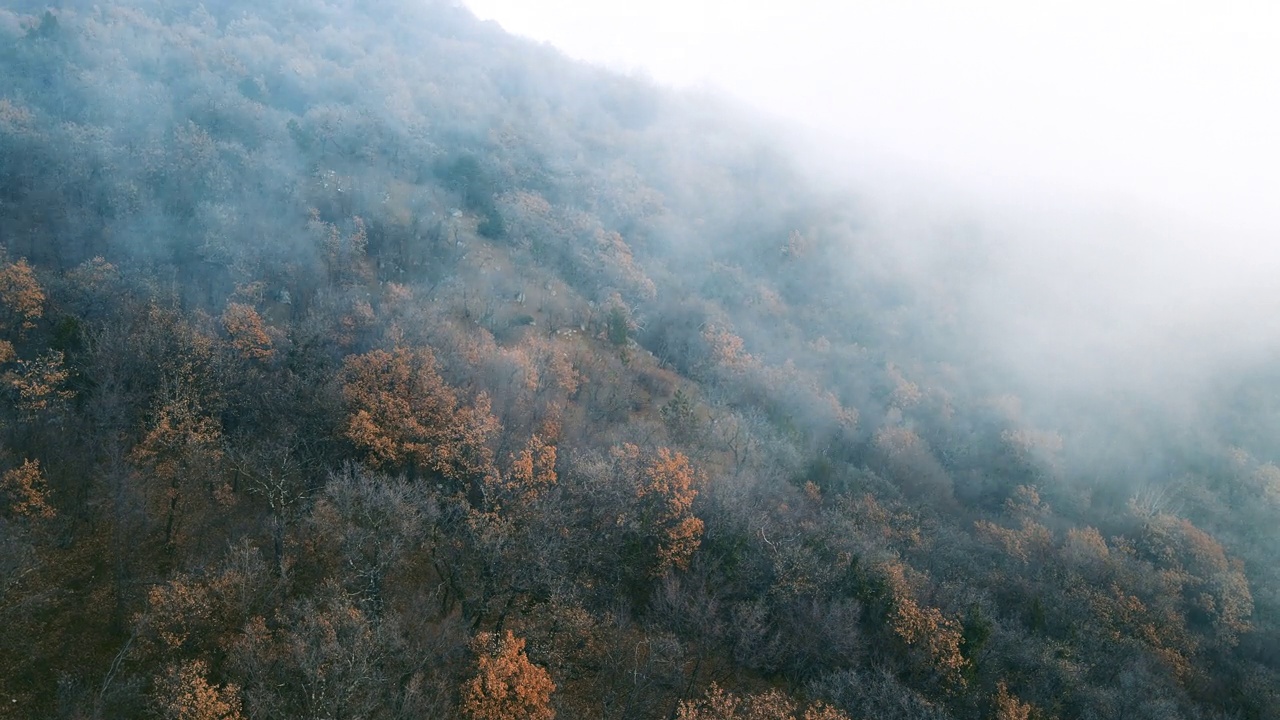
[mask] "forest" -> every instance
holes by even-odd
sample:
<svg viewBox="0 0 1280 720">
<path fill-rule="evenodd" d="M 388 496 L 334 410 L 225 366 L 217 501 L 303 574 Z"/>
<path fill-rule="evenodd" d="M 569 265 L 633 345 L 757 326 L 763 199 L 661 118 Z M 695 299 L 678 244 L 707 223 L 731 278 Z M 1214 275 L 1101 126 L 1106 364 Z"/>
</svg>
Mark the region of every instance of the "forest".
<svg viewBox="0 0 1280 720">
<path fill-rule="evenodd" d="M 1271 359 L 1239 366 L 1196 388 L 1106 393 L 1049 410 L 1023 382 L 990 366 L 973 340 L 984 322 L 970 284 L 999 248 L 963 223 L 936 223 L 929 272 L 907 272 L 893 234 L 872 223 L 873 201 L 805 170 L 766 127 L 724 101 L 580 64 L 441 0 L 62 0 L 10 0 L 0 7 L 0 561 L 0 718 L 635 720 L 1238 720 L 1280 718 L 1280 383 Z"/>
</svg>

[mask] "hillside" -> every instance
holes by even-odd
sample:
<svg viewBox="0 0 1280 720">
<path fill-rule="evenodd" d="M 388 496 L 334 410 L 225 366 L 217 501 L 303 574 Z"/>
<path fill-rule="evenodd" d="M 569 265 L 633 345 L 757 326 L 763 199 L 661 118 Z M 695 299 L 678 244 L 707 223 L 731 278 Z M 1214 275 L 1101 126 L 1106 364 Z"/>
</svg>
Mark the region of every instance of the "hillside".
<svg viewBox="0 0 1280 720">
<path fill-rule="evenodd" d="M 0 718 L 738 718 L 765 719 L 1280 718 L 1280 447 L 1275 443 L 1280 385 L 1267 363 L 1216 380 L 1202 395 L 1170 388 L 1186 415 L 1134 392 L 1050 412 L 983 357 L 973 286 L 999 248 L 961 223 L 931 225 L 930 262 L 906 267 L 904 241 L 873 221 L 873 201 L 808 174 L 763 126 L 721 102 L 589 68 L 481 22 L 449 1 L 345 0 L 62 2 L 57 8 L 14 0 L 0 15 L 0 461 Z"/>
</svg>

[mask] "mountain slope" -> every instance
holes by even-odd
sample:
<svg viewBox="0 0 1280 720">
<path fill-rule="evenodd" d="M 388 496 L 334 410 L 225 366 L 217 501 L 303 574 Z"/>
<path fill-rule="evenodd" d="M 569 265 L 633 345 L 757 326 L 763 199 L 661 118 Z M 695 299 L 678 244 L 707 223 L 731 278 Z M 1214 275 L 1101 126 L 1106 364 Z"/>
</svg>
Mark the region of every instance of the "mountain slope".
<svg viewBox="0 0 1280 720">
<path fill-rule="evenodd" d="M 15 717 L 684 717 L 1271 717 L 1280 709 L 1274 521 L 1280 509 L 1280 457 L 1254 429 L 1273 414 L 1266 376 L 1228 383 L 1203 419 L 1160 418 L 1137 401 L 1067 414 L 1049 428 L 967 346 L 977 322 L 965 297 L 991 246 L 943 225 L 930 274 L 906 273 L 894 238 L 872 224 L 858 199 L 810 180 L 763 130 L 706 98 L 675 94 L 579 65 L 482 23 L 448 2 L 159 3 L 141 1 L 0 10 L 0 245 L 0 357 L 5 387 L 0 542 L 0 715 Z"/>
</svg>

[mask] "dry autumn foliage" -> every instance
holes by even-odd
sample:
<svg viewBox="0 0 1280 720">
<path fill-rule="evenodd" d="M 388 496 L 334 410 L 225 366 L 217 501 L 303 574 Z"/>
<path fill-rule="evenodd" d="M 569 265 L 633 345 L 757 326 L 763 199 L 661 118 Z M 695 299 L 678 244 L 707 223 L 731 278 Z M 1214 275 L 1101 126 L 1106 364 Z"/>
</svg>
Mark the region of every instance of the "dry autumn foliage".
<svg viewBox="0 0 1280 720">
<path fill-rule="evenodd" d="M 32 360 L 18 360 L 16 369 L 3 375 L 3 379 L 18 395 L 17 406 L 26 414 L 33 415 L 57 409 L 74 395 L 70 391 L 61 389 L 71 375 L 65 366 L 63 353 L 54 350 L 40 355 Z M 0 346 L 0 358 L 5 354 L 6 349 Z"/>
<path fill-rule="evenodd" d="M 166 543 L 172 542 L 182 534 L 184 522 L 195 507 L 205 504 L 222 487 L 214 484 L 214 474 L 223 454 L 221 425 L 219 420 L 204 408 L 195 390 L 188 385 L 166 387 L 145 427 L 143 437 L 129 455 L 136 467 L 153 480 L 148 493 L 148 498 L 156 517 L 164 517 Z"/>
<path fill-rule="evenodd" d="M 32 460 L 26 460 L 18 467 L 5 472 L 0 478 L 0 494 L 8 511 L 19 517 L 48 519 L 55 516 L 55 510 L 49 502 L 46 484 L 38 463 Z"/>
<path fill-rule="evenodd" d="M 459 485 L 494 474 L 493 452 L 488 444 L 500 427 L 489 411 L 487 396 L 482 394 L 472 406 L 460 405 L 456 392 L 446 384 L 435 368 L 435 356 L 426 348 L 398 348 L 393 351 L 376 350 L 346 358 L 342 371 L 342 394 L 349 407 L 346 436 L 367 455 L 374 465 L 383 469 L 432 472 Z"/>
<path fill-rule="evenodd" d="M 556 471 L 557 450 L 555 446 L 547 443 L 535 434 L 529 440 L 524 449 L 510 457 L 508 471 L 501 476 L 492 476 L 487 485 L 491 502 L 500 507 L 511 504 L 527 505 L 548 489 L 556 484 L 558 479 Z"/>
<path fill-rule="evenodd" d="M 636 445 L 624 444 L 610 451 L 615 471 L 632 483 L 637 503 L 633 524 L 640 532 L 652 538 L 656 548 L 652 573 L 659 576 L 671 568 L 684 569 L 699 545 L 704 526 L 703 521 L 692 514 L 692 505 L 698 494 L 698 489 L 705 481 L 701 473 L 696 470 L 684 454 L 661 447 L 651 454 L 643 453 Z"/>
<path fill-rule="evenodd" d="M 553 720 L 556 714 L 550 703 L 550 696 L 557 688 L 545 669 L 530 662 L 524 651 L 525 641 L 508 630 L 502 637 L 491 633 L 480 633 L 474 640 L 472 646 L 478 656 L 476 674 L 462 686 L 462 710 L 470 720 Z"/>
<path fill-rule="evenodd" d="M 155 704 L 159 715 L 166 720 L 238 720 L 242 718 L 239 688 L 231 683 L 221 687 L 208 682 L 208 666 L 203 660 L 194 660 L 173 666 L 156 681 Z"/>
<path fill-rule="evenodd" d="M 1031 704 L 1022 702 L 1010 693 L 1005 682 L 1001 681 L 998 685 L 996 694 L 994 698 L 994 720 L 1030 720 L 1035 709 Z"/>
<path fill-rule="evenodd" d="M 252 306 L 239 303 L 229 303 L 221 319 L 222 324 L 229 337 L 229 341 L 232 347 L 240 357 L 247 360 L 270 361 L 275 355 L 272 341 L 259 314 Z"/>
<path fill-rule="evenodd" d="M 13 263 L 7 262 L 3 248 L 0 248 L 0 331 L 6 332 L 13 331 L 24 332 L 34 328 L 38 319 L 42 316 L 46 296 L 35 276 L 34 270 L 24 257 Z"/>
<path fill-rule="evenodd" d="M 770 690 L 762 693 L 740 696 L 727 692 L 713 682 L 701 698 L 691 701 L 680 701 L 675 720 L 848 720 L 850 716 L 822 702 L 811 704 L 802 714 L 798 714 L 798 704 L 779 690 Z"/>
<path fill-rule="evenodd" d="M 883 564 L 881 570 L 889 604 L 889 626 L 896 638 L 907 647 L 908 653 L 927 674 L 935 674 L 949 687 L 962 688 L 967 684 L 965 673 L 968 663 L 961 651 L 963 636 L 961 623 L 955 619 L 944 615 L 939 609 L 922 605 L 916 600 L 904 566 L 896 561 Z"/>
</svg>

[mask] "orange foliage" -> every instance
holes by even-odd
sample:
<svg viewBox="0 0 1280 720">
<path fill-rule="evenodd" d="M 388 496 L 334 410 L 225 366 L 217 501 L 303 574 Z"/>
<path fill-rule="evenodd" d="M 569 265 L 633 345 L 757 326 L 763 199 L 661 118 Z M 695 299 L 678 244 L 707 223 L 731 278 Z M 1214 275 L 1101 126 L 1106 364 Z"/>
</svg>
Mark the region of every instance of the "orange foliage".
<svg viewBox="0 0 1280 720">
<path fill-rule="evenodd" d="M 595 234 L 596 253 L 592 260 L 598 273 L 612 281 L 617 286 L 630 294 L 645 300 L 654 299 L 656 292 L 654 282 L 645 275 L 642 269 L 634 259 L 630 248 L 620 234 L 613 230 L 596 229 Z"/>
<path fill-rule="evenodd" d="M 1115 641 L 1130 636 L 1146 644 L 1177 679 L 1184 680 L 1189 677 L 1192 669 L 1188 656 L 1194 652 L 1194 641 L 1188 636 L 1180 618 L 1174 613 L 1166 612 L 1150 607 L 1139 598 L 1126 592 L 1119 585 L 1113 584 L 1105 589 L 1084 585 L 1074 588 L 1074 594 L 1082 596 L 1098 620 Z"/>
<path fill-rule="evenodd" d="M 272 346 L 272 341 L 266 330 L 262 319 L 253 307 L 239 303 L 229 303 L 222 317 L 222 325 L 229 336 L 231 345 L 244 360 L 268 361 L 274 357 L 275 352 Z"/>
<path fill-rule="evenodd" d="M 824 703 L 818 702 L 806 709 L 802 715 L 797 715 L 798 709 L 797 703 L 777 689 L 743 697 L 727 692 L 713 682 L 703 696 L 695 701 L 683 701 L 679 704 L 676 720 L 849 720 L 848 715 Z"/>
<path fill-rule="evenodd" d="M 34 270 L 23 257 L 15 263 L 4 262 L 4 255 L 0 249 L 0 293 L 0 331 L 18 330 L 25 331 L 35 327 L 35 321 L 43 315 L 43 308 L 46 297 L 35 276 Z"/>
<path fill-rule="evenodd" d="M 724 328 L 717 326 L 708 326 L 702 333 L 703 340 L 708 344 L 714 363 L 735 372 L 744 370 L 754 363 L 754 358 L 745 351 L 744 341 L 739 336 Z"/>
<path fill-rule="evenodd" d="M 1209 618 L 1218 640 L 1230 646 L 1234 644 L 1240 633 L 1249 630 L 1254 601 L 1241 562 L 1228 558 L 1224 548 L 1212 536 L 1196 527 L 1188 520 L 1161 513 L 1154 516 L 1145 523 L 1140 541 L 1142 548 L 1163 570 L 1162 576 L 1172 582 L 1183 597 L 1187 612 Z"/>
<path fill-rule="evenodd" d="M 692 505 L 705 478 L 693 468 L 686 455 L 660 447 L 653 456 L 643 458 L 639 447 L 625 443 L 611 451 L 615 466 L 636 485 L 634 490 L 639 506 L 636 521 L 644 531 L 656 533 L 657 548 L 656 565 L 653 572 L 660 575 L 670 568 L 684 569 L 699 545 L 704 526 L 702 520 L 692 514 Z"/>
<path fill-rule="evenodd" d="M 923 394 L 918 385 L 907 378 L 896 365 L 890 363 L 886 369 L 886 373 L 892 385 L 890 400 L 890 406 L 906 410 L 916 405 L 923 399 Z"/>
<path fill-rule="evenodd" d="M 535 435 L 530 438 L 523 450 L 510 458 L 508 472 L 500 478 L 495 478 L 488 484 L 493 494 L 508 501 L 526 505 L 534 500 L 543 492 L 557 483 L 556 463 L 557 457 L 556 446 L 545 443 L 539 436 Z"/>
<path fill-rule="evenodd" d="M 6 374 L 4 378 L 8 385 L 17 391 L 19 399 L 18 405 L 25 413 L 37 413 L 54 409 L 72 397 L 72 393 L 59 389 L 71 376 L 63 364 L 63 354 L 58 351 L 51 351 L 29 361 L 19 361 L 17 370 Z"/>
<path fill-rule="evenodd" d="M 428 348 L 398 349 L 391 352 L 377 350 L 347 357 L 342 370 L 343 396 L 350 410 L 346 430 L 347 437 L 367 454 L 376 466 L 388 469 L 400 469 L 407 465 L 437 473 L 447 479 L 458 482 L 486 477 L 494 473 L 493 453 L 487 444 L 500 428 L 490 412 L 487 398 L 483 393 L 471 407 L 460 405 L 455 391 L 447 385 L 436 370 L 434 356 Z"/>
<path fill-rule="evenodd" d="M 1053 535 L 1045 526 L 1027 518 L 1023 518 L 1019 529 L 1006 528 L 987 521 L 976 521 L 975 526 L 979 535 L 1001 546 L 1006 553 L 1024 563 L 1029 563 L 1034 559 L 1043 560 L 1052 549 L 1053 543 Z"/>
<path fill-rule="evenodd" d="M 157 681 L 155 697 L 160 716 L 166 720 L 238 720 L 242 717 L 238 686 L 231 684 L 221 687 L 208 683 L 208 666 L 204 661 L 196 660 L 173 666 Z"/>
<path fill-rule="evenodd" d="M 1015 490 L 1013 494 L 1005 503 L 1005 510 L 1014 517 L 1023 518 L 1038 518 L 1046 516 L 1050 510 L 1049 506 L 1041 500 L 1038 489 L 1034 486 L 1026 485 L 1020 485 Z"/>
<path fill-rule="evenodd" d="M 22 465 L 6 472 L 0 478 L 0 495 L 11 512 L 20 517 L 49 519 L 55 516 L 54 508 L 49 504 L 46 485 L 38 463 L 32 460 L 26 460 Z"/>
<path fill-rule="evenodd" d="M 1030 720 L 1034 708 L 1031 704 L 1022 702 L 1008 692 L 1006 685 L 1002 680 L 998 685 L 996 694 L 994 698 L 994 708 L 995 712 L 993 720 Z"/>
<path fill-rule="evenodd" d="M 540 391 L 547 388 L 553 388 L 567 397 L 572 396 L 581 385 L 582 378 L 563 348 L 549 339 L 538 335 L 530 335 L 526 341 L 529 359 L 537 377 L 535 388 Z"/>
<path fill-rule="evenodd" d="M 222 454 L 221 446 L 222 430 L 219 420 L 203 411 L 198 402 L 189 392 L 179 391 L 161 402 L 155 411 L 146 434 L 130 455 L 134 461 L 147 467 L 158 477 L 165 480 L 174 479 L 195 467 L 208 467 L 210 461 L 220 458 Z"/>
<path fill-rule="evenodd" d="M 1087 527 L 1082 529 L 1074 528 L 1068 530 L 1066 541 L 1063 548 L 1063 556 L 1078 566 L 1099 568 L 1107 566 L 1111 559 L 1111 551 L 1101 533 L 1093 527 Z"/>
<path fill-rule="evenodd" d="M 143 636 L 144 641 L 157 644 L 165 651 L 172 651 L 181 648 L 193 639 L 193 633 L 198 636 L 213 612 L 213 605 L 206 587 L 182 575 L 162 585 L 153 586 L 148 592 L 148 605 L 147 612 L 139 616 L 139 621 L 147 631 Z"/>
<path fill-rule="evenodd" d="M 550 705 L 550 697 L 556 686 L 545 669 L 530 662 L 524 651 L 525 641 L 508 630 L 502 638 L 490 633 L 481 633 L 474 639 L 473 648 L 478 655 L 476 674 L 462 686 L 462 711 L 473 720 L 553 720 L 556 714 Z"/>
<path fill-rule="evenodd" d="M 944 616 L 939 609 L 920 605 L 914 597 L 906 575 L 906 568 L 898 562 L 890 562 L 881 566 L 889 603 L 889 623 L 894 635 L 946 682 L 953 687 L 966 686 L 965 671 L 969 663 L 960 651 L 962 640 L 962 627 L 960 621 Z"/>
<path fill-rule="evenodd" d="M 901 510 L 891 511 L 882 506 L 873 495 L 867 493 L 860 496 L 847 496 L 840 499 L 841 508 L 853 522 L 859 531 L 870 536 L 893 542 L 901 542 L 913 547 L 921 545 L 925 541 L 921 531 L 919 519 L 907 512 Z"/>
<path fill-rule="evenodd" d="M 148 501 L 155 516 L 164 518 L 165 543 L 186 539 L 184 524 L 189 517 L 199 517 L 209 510 L 208 500 L 228 497 L 219 493 L 226 485 L 214 483 L 219 463 L 223 455 L 221 422 L 204 408 L 192 388 L 184 386 L 168 390 L 158 402 L 146 427 L 144 436 L 130 453 L 130 460 L 147 474 Z"/>
</svg>

